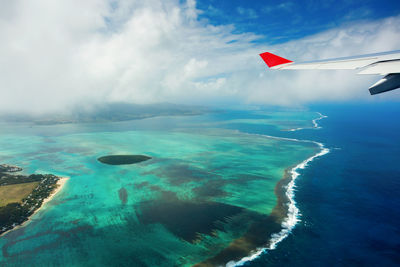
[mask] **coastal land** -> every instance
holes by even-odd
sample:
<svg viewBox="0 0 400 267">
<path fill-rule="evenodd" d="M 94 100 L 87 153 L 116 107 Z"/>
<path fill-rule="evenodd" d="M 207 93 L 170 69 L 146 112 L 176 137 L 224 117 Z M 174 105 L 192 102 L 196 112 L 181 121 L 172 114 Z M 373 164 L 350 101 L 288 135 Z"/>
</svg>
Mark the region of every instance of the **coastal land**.
<svg viewBox="0 0 400 267">
<path fill-rule="evenodd" d="M 115 102 L 111 103 L 92 106 L 91 108 L 79 106 L 72 107 L 70 112 L 65 113 L 65 112 L 40 115 L 36 115 L 21 113 L 0 114 L 0 122 L 28 122 L 37 125 L 51 125 L 60 124 L 83 123 L 99 123 L 123 121 L 138 120 L 149 118 L 164 116 L 192 116 L 204 114 L 211 112 L 216 112 L 216 110 L 200 106 L 188 106 L 165 103 L 159 104 L 151 104 L 143 105 L 120 102 Z"/>
<path fill-rule="evenodd" d="M 23 170 L 21 167 L 4 164 L 0 164 L 0 236 L 28 222 L 31 217 L 46 203 L 49 201 L 62 189 L 68 178 L 60 177 L 50 174 L 33 174 L 29 175 L 15 174 Z"/>
</svg>

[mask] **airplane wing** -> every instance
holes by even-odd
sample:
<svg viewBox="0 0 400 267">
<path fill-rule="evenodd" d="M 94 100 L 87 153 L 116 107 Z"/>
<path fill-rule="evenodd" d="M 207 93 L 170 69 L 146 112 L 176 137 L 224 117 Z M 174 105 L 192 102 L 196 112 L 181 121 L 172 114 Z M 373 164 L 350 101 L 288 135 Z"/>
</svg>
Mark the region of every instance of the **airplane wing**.
<svg viewBox="0 0 400 267">
<path fill-rule="evenodd" d="M 259 55 L 271 69 L 295 70 L 302 69 L 347 70 L 354 69 L 359 69 L 358 74 L 376 74 L 385 75 L 385 77 L 380 80 L 369 88 L 371 95 L 377 94 L 400 88 L 400 50 L 395 51 L 349 57 L 333 59 L 304 62 L 297 63 L 268 52 L 266 52 Z"/>
</svg>

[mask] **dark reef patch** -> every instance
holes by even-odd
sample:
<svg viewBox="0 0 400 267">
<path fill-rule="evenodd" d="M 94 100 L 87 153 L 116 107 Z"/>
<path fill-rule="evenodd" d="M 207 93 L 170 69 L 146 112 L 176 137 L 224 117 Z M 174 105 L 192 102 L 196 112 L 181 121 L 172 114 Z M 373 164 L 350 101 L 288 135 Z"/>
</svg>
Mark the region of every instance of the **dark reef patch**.
<svg viewBox="0 0 400 267">
<path fill-rule="evenodd" d="M 112 165 L 126 165 L 133 164 L 149 160 L 151 157 L 143 155 L 108 155 L 110 156 L 105 156 L 98 158 L 98 161 L 105 164 Z"/>
<path fill-rule="evenodd" d="M 135 188 L 140 189 L 149 185 L 149 182 L 145 181 L 140 183 L 135 183 L 134 186 Z"/>
<path fill-rule="evenodd" d="M 293 166 L 285 170 L 283 178 L 279 181 L 275 187 L 275 193 L 278 199 L 277 204 L 270 215 L 259 215 L 257 219 L 254 220 L 246 233 L 241 237 L 233 241 L 231 244 L 216 255 L 206 260 L 195 265 L 196 267 L 211 266 L 218 266 L 232 260 L 237 261 L 244 257 L 249 256 L 250 252 L 255 250 L 260 247 L 264 247 L 268 244 L 265 239 L 266 237 L 270 236 L 274 233 L 278 233 L 282 228 L 281 223 L 287 215 L 288 209 L 287 202 L 288 204 L 288 199 L 286 195 L 286 188 L 291 179 L 291 173 L 290 173 Z"/>
<path fill-rule="evenodd" d="M 223 186 L 228 182 L 225 180 L 222 179 L 218 180 L 210 180 L 200 186 L 193 188 L 192 191 L 198 199 L 205 199 L 217 197 L 224 197 L 228 195 L 228 193 L 227 192 L 223 190 Z"/>
<path fill-rule="evenodd" d="M 24 256 L 31 255 L 35 255 L 41 251 L 49 250 L 67 238 L 73 240 L 78 240 L 82 233 L 87 232 L 91 233 L 93 231 L 93 227 L 89 225 L 84 225 L 63 231 L 59 230 L 53 231 L 46 231 L 37 233 L 30 236 L 19 239 L 19 234 L 24 233 L 24 228 L 19 231 L 10 232 L 12 237 L 7 239 L 7 243 L 2 247 L 2 253 L 5 258 L 7 258 L 7 261 L 17 260 Z M 12 247 L 16 245 L 18 246 L 20 242 L 27 242 L 34 240 L 39 237 L 49 237 L 46 239 L 41 239 L 48 241 L 43 243 L 39 242 L 30 242 L 34 246 L 29 250 L 15 252 Z M 12 252 L 9 251 L 11 248 Z"/>
<path fill-rule="evenodd" d="M 222 179 L 219 175 L 207 171 L 187 164 L 178 163 L 160 167 L 148 172 L 143 173 L 143 175 L 155 175 L 159 177 L 168 179 L 169 184 L 177 186 L 194 181 L 202 181 L 200 180 L 206 181 L 212 179 Z"/>
<path fill-rule="evenodd" d="M 215 202 L 197 202 L 182 200 L 180 200 L 165 192 L 159 200 L 143 203 L 140 205 L 138 215 L 139 221 L 143 224 L 151 224 L 160 223 L 176 236 L 190 242 L 195 242 L 201 234 L 211 235 L 217 230 L 224 230 L 223 225 L 228 222 L 231 217 L 241 214 L 245 211 L 243 208 L 226 204 Z"/>
<path fill-rule="evenodd" d="M 237 261 L 244 257 L 249 256 L 250 252 L 255 250 L 259 247 L 262 247 L 266 245 L 266 239 L 273 233 L 278 233 L 281 229 L 281 225 L 274 216 L 269 215 L 260 215 L 258 219 L 253 221 L 250 227 L 246 233 L 241 237 L 235 240 L 229 244 L 229 246 L 221 251 L 215 256 L 195 265 L 196 267 L 205 266 L 216 266 L 225 265 L 229 261 L 233 260 Z"/>
<path fill-rule="evenodd" d="M 127 203 L 128 195 L 127 191 L 126 189 L 122 187 L 118 192 L 119 198 L 120 199 L 122 204 L 126 204 Z"/>
</svg>

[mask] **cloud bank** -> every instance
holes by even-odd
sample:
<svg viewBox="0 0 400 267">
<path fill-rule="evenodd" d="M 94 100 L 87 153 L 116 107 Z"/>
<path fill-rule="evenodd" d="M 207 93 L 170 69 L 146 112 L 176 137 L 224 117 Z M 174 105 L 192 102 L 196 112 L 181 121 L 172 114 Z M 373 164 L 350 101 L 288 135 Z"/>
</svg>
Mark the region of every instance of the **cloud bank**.
<svg viewBox="0 0 400 267">
<path fill-rule="evenodd" d="M 377 21 L 360 21 L 298 40 L 275 46 L 265 45 L 254 42 L 261 37 L 253 33 L 237 34 L 233 25 L 214 26 L 198 18 L 201 11 L 196 9 L 196 1 L 160 0 L 136 1 L 89 0 L 85 1 L 69 0 L 52 1 L 48 0 L 27 1 L 15 0 L 0 2 L 0 112 L 12 112 L 19 111 L 42 112 L 67 109 L 76 104 L 86 104 L 117 101 L 123 101 L 140 104 L 162 102 L 185 104 L 249 104 L 300 105 L 317 101 L 329 101 L 370 98 L 367 88 L 380 76 L 355 75 L 355 72 L 330 71 L 269 71 L 257 54 L 266 51 L 271 51 L 294 60 L 320 59 L 400 49 L 400 17 L 392 17 Z M 374 99 L 398 97 L 399 93 L 395 92 Z"/>
</svg>

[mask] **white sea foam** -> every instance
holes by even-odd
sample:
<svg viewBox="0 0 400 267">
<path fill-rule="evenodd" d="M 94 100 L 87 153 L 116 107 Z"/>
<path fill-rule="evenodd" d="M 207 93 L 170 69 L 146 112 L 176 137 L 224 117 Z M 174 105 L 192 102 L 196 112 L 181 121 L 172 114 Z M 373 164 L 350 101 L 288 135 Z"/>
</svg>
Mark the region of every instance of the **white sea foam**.
<svg viewBox="0 0 400 267">
<path fill-rule="evenodd" d="M 300 220 L 300 211 L 296 205 L 294 198 L 295 194 L 295 182 L 297 178 L 300 174 L 298 171 L 306 168 L 309 163 L 316 158 L 324 155 L 329 153 L 329 149 L 324 147 L 322 143 L 314 141 L 308 140 L 301 140 L 292 138 L 276 137 L 274 136 L 262 135 L 267 137 L 276 139 L 293 141 L 302 142 L 309 142 L 317 144 L 320 148 L 320 151 L 316 154 L 307 159 L 291 169 L 291 180 L 286 187 L 286 195 L 288 199 L 288 211 L 287 216 L 281 224 L 282 228 L 280 232 L 272 234 L 269 245 L 266 247 L 259 248 L 255 251 L 249 256 L 243 258 L 237 262 L 231 261 L 226 264 L 227 267 L 240 266 L 249 261 L 251 261 L 257 258 L 262 254 L 268 251 L 276 248 L 277 244 L 286 238 L 291 232 L 295 226 Z M 316 121 L 328 117 L 319 113 L 320 118 L 313 120 L 315 128 L 319 127 Z"/>
<path fill-rule="evenodd" d="M 314 127 L 295 128 L 287 130 L 288 131 L 298 131 L 300 130 L 312 128 L 316 129 L 320 129 L 323 128 L 319 126 L 317 122 L 318 121 L 322 119 L 323 119 L 328 117 L 324 115 L 319 112 L 316 113 L 321 117 L 319 117 L 317 118 L 312 120 L 313 126 Z"/>
<path fill-rule="evenodd" d="M 316 113 L 318 113 L 320 117 L 313 120 L 312 120 L 314 127 L 314 128 L 318 129 L 322 128 L 318 125 L 317 121 L 321 120 L 322 119 L 326 118 L 328 117 L 324 115 L 319 112 Z"/>
<path fill-rule="evenodd" d="M 292 129 L 286 130 L 291 132 L 295 131 L 302 130 L 306 128 L 294 128 Z"/>
</svg>

